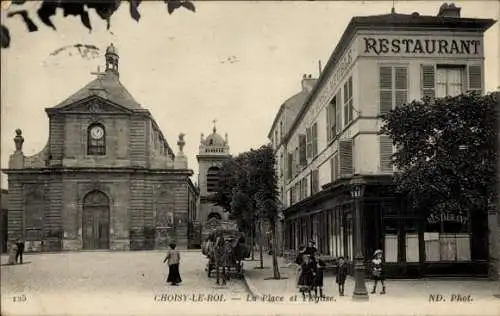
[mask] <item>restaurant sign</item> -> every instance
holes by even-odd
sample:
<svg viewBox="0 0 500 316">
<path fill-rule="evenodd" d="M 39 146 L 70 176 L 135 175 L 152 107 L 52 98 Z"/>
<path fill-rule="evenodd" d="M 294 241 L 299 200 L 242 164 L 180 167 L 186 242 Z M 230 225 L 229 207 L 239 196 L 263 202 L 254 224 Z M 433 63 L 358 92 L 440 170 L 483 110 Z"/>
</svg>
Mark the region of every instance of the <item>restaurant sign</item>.
<svg viewBox="0 0 500 316">
<path fill-rule="evenodd" d="M 482 56 L 481 46 L 482 42 L 476 38 L 452 38 L 448 37 L 436 38 L 425 36 L 389 36 L 385 37 L 379 36 L 365 36 L 360 38 L 361 42 L 361 54 L 366 55 L 374 55 L 378 56 L 389 55 L 394 55 L 445 56 L 473 56 L 478 57 Z"/>
<path fill-rule="evenodd" d="M 427 222 L 430 224 L 435 224 L 441 222 L 447 222 L 458 223 L 464 225 L 468 222 L 468 218 L 467 215 L 464 215 L 459 213 L 447 211 L 436 211 L 431 214 L 431 215 L 427 217 Z"/>
</svg>

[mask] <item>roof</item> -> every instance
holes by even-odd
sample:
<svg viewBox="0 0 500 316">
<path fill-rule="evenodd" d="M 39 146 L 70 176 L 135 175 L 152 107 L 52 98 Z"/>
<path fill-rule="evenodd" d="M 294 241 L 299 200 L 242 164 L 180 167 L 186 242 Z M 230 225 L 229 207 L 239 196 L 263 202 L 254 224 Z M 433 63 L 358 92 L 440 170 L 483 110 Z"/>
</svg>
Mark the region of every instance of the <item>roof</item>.
<svg viewBox="0 0 500 316">
<path fill-rule="evenodd" d="M 390 13 L 390 14 L 367 16 L 357 16 L 352 18 L 329 59 L 317 82 L 291 126 L 283 138 L 283 142 L 287 142 L 311 105 L 311 102 L 319 91 L 321 91 L 323 84 L 328 78 L 332 69 L 339 61 L 350 40 L 358 29 L 389 29 L 393 30 L 399 28 L 409 29 L 414 28 L 440 29 L 452 32 L 455 30 L 476 32 L 479 31 L 484 32 L 493 25 L 496 21 L 492 19 L 464 18 L 436 16 L 422 16 L 417 13 L 409 14 L 404 14 Z"/>
<path fill-rule="evenodd" d="M 268 135 L 268 139 L 272 137 L 272 132 L 275 128 L 282 113 L 285 109 L 290 109 L 293 113 L 297 113 L 297 115 L 304 104 L 310 92 L 304 90 L 294 95 L 288 99 L 281 105 L 279 110 L 275 117 L 272 125 Z M 285 133 L 286 135 L 286 130 Z"/>
<path fill-rule="evenodd" d="M 143 109 L 140 105 L 120 82 L 117 74 L 113 70 L 108 70 L 103 74 L 99 75 L 96 79 L 92 81 L 65 100 L 52 108 L 61 108 L 92 96 L 98 96 L 131 110 Z"/>
<path fill-rule="evenodd" d="M 225 146 L 225 141 L 215 130 L 209 135 L 208 135 L 205 141 L 205 144 L 208 146 Z"/>
</svg>

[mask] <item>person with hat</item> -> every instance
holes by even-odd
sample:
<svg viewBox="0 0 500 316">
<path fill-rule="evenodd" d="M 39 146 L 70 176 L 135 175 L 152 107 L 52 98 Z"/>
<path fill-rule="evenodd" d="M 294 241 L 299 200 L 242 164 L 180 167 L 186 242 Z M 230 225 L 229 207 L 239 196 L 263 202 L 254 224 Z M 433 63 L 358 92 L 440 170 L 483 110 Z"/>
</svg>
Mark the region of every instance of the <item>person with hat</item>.
<svg viewBox="0 0 500 316">
<path fill-rule="evenodd" d="M 167 283 L 171 283 L 171 285 L 176 286 L 180 283 L 182 282 L 179 271 L 180 258 L 180 254 L 179 251 L 175 249 L 177 245 L 173 242 L 169 244 L 171 249 L 169 249 L 165 258 L 163 261 L 163 263 L 167 262 L 169 267 L 169 271 L 167 279 Z"/>
<path fill-rule="evenodd" d="M 315 246 L 315 241 L 311 239 L 309 242 L 308 246 L 305 250 L 305 254 L 309 255 L 314 264 L 316 264 L 316 259 L 317 249 Z"/>
<path fill-rule="evenodd" d="M 371 292 L 373 295 L 376 291 L 376 288 L 379 280 L 383 288 L 382 289 L 380 293 L 381 294 L 385 294 L 386 289 L 384 281 L 385 280 L 384 269 L 383 254 L 382 250 L 379 249 L 374 252 L 374 258 L 373 258 L 371 263 L 372 269 L 372 277 L 374 281 L 374 285 L 372 290 Z"/>
</svg>

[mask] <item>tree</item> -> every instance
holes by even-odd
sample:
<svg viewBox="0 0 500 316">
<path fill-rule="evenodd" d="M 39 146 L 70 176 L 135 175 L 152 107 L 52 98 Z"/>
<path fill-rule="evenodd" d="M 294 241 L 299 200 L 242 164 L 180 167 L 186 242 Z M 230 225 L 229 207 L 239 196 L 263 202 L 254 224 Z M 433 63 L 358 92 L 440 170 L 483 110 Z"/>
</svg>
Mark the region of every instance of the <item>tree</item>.
<svg viewBox="0 0 500 316">
<path fill-rule="evenodd" d="M 82 24 L 91 32 L 92 28 L 88 9 L 94 9 L 100 18 L 107 21 L 107 28 L 110 29 L 110 21 L 112 16 L 121 5 L 121 0 L 92 1 L 72 0 L 45 0 L 40 2 L 37 15 L 41 22 L 46 26 L 56 30 L 56 27 L 51 20 L 52 16 L 56 15 L 57 9 L 63 9 L 63 17 L 72 16 L 79 16 Z M 25 24 L 29 32 L 34 32 L 38 31 L 38 27 L 26 9 L 18 8 L 30 1 L 22 0 L 12 0 L 7 16 L 9 18 L 19 16 Z M 195 7 L 191 1 L 183 0 L 162 0 L 166 3 L 169 14 L 180 8 L 185 8 L 195 13 Z M 142 18 L 138 9 L 143 0 L 128 0 L 130 13 L 131 18 L 138 22 Z M 7 48 L 10 46 L 11 36 L 8 28 L 3 23 L 1 24 L 0 43 L 2 48 Z"/>
<path fill-rule="evenodd" d="M 276 225 L 278 220 L 279 201 L 278 196 L 279 196 L 275 166 L 275 158 L 273 148 L 269 145 L 265 145 L 255 150 L 252 149 L 239 155 L 235 158 L 224 163 L 220 170 L 219 183 L 215 193 L 209 198 L 212 202 L 223 207 L 230 212 L 230 216 L 238 221 L 239 228 L 255 236 L 256 225 L 260 229 L 262 221 L 269 222 L 271 229 L 273 264 L 274 278 L 279 280 L 280 276 L 277 261 Z M 263 268 L 263 264 L 262 241 L 259 246 L 261 263 L 260 268 Z M 230 201 L 230 207 L 227 207 L 227 201 Z M 252 249 L 254 244 L 252 239 Z"/>
<path fill-rule="evenodd" d="M 398 171 L 395 176 L 398 190 L 408 196 L 414 207 L 420 211 L 422 216 L 427 216 L 431 212 L 447 211 L 472 214 L 479 212 L 484 214 L 496 202 L 497 152 L 498 133 L 496 108 L 498 101 L 498 93 L 482 96 L 476 93 L 469 93 L 456 96 L 433 100 L 426 99 L 398 107 L 383 116 L 382 134 L 389 135 L 397 149 L 391 158 Z"/>
</svg>

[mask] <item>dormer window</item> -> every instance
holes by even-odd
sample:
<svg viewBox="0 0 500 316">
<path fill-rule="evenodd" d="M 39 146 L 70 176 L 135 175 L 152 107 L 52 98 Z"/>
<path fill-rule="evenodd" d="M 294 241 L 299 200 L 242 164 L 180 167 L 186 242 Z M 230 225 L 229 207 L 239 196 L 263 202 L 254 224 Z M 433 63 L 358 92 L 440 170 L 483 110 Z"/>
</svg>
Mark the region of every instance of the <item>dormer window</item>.
<svg viewBox="0 0 500 316">
<path fill-rule="evenodd" d="M 105 131 L 104 125 L 96 123 L 98 124 L 93 124 L 89 126 L 87 133 L 87 155 L 106 155 L 106 145 L 105 140 L 106 136 Z"/>
<path fill-rule="evenodd" d="M 213 145 L 213 139 L 210 139 L 209 144 L 210 146 Z"/>
</svg>

